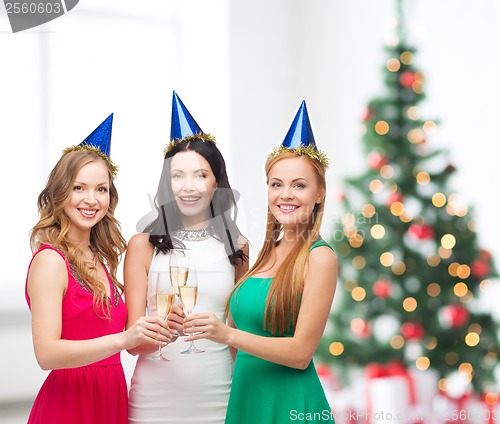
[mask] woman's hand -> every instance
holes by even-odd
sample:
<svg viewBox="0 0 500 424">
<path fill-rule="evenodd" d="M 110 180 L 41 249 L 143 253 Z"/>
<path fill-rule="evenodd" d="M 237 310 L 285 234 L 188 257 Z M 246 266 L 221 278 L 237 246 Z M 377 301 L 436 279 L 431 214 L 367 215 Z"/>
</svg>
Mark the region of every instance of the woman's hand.
<svg viewBox="0 0 500 424">
<path fill-rule="evenodd" d="M 202 339 L 206 339 L 223 344 L 228 344 L 230 328 L 221 321 L 212 313 L 199 313 L 190 315 L 184 319 L 184 327 L 183 329 L 186 334 L 192 334 L 183 340 L 187 341 Z"/>
<path fill-rule="evenodd" d="M 178 305 L 173 305 L 169 314 L 167 318 L 168 326 L 173 331 L 175 337 L 177 332 L 177 334 L 182 334 L 184 323 L 185 315 L 182 308 L 182 302 Z"/>
<path fill-rule="evenodd" d="M 143 343 L 149 343 L 158 346 L 164 346 L 173 340 L 173 334 L 169 328 L 167 320 L 165 320 L 157 316 L 148 316 L 146 317 L 142 316 L 129 328 L 123 332 L 124 338 L 124 349 L 131 349 Z"/>
</svg>

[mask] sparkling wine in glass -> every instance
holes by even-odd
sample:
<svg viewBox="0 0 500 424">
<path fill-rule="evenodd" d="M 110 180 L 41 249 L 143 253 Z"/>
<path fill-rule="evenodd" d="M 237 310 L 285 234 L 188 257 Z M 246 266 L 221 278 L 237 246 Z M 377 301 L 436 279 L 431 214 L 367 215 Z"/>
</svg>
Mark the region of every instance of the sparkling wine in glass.
<svg viewBox="0 0 500 424">
<path fill-rule="evenodd" d="M 179 286 L 180 299 L 183 305 L 184 311 L 187 317 L 192 313 L 197 301 L 198 292 L 198 288 L 197 273 L 193 264 L 190 269 L 188 278 L 184 286 Z M 194 341 L 191 341 L 188 349 L 180 353 L 183 354 L 187 354 L 202 353 L 205 351 L 199 349 L 195 346 Z"/>
<path fill-rule="evenodd" d="M 178 288 L 185 285 L 188 277 L 189 272 L 190 258 L 190 251 L 187 249 L 179 249 L 175 248 L 170 251 L 170 277 L 172 285 L 179 296 L 179 292 Z"/>
<path fill-rule="evenodd" d="M 158 316 L 165 320 L 166 320 L 169 313 L 174 302 L 176 294 L 175 291 L 170 282 L 169 273 L 165 272 L 158 272 L 156 280 L 156 308 Z M 169 362 L 169 359 L 165 358 L 162 354 L 162 346 L 159 346 L 157 354 L 149 358 L 153 360 L 160 361 Z"/>
<path fill-rule="evenodd" d="M 180 293 L 179 288 L 185 286 L 189 274 L 190 258 L 190 252 L 188 249 L 176 248 L 170 251 L 170 261 L 169 265 L 170 277 L 171 283 L 175 291 L 176 295 L 176 304 L 178 304 L 180 299 Z M 177 333 L 180 337 L 185 335 L 182 331 Z"/>
</svg>

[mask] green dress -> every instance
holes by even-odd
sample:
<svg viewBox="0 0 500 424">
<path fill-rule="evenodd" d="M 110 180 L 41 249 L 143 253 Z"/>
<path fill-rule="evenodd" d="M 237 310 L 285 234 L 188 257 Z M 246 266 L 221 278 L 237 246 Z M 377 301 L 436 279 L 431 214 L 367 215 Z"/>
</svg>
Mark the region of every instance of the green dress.
<svg viewBox="0 0 500 424">
<path fill-rule="evenodd" d="M 334 423 L 333 417 L 312 360 L 306 369 L 302 370 L 281 365 L 261 359 L 240 350 L 237 354 L 235 363 L 231 390 L 225 424 L 271 424 L 294 423 Z M 249 277 L 240 287 L 230 300 L 230 311 L 237 328 L 241 330 L 261 336 L 272 337 L 270 333 L 263 329 L 263 322 L 266 299 L 272 278 Z M 310 249 L 321 246 L 330 246 L 319 238 Z M 292 337 L 291 332 L 283 337 Z"/>
</svg>

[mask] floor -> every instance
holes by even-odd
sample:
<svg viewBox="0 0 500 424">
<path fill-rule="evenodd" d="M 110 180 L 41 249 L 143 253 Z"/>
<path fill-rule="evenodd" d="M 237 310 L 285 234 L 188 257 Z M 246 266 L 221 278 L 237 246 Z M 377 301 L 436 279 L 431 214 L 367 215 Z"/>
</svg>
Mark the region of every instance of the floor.
<svg viewBox="0 0 500 424">
<path fill-rule="evenodd" d="M 26 424 L 29 414 L 31 408 L 32 402 L 19 402 L 17 403 L 0 403 L 0 424 Z"/>
</svg>

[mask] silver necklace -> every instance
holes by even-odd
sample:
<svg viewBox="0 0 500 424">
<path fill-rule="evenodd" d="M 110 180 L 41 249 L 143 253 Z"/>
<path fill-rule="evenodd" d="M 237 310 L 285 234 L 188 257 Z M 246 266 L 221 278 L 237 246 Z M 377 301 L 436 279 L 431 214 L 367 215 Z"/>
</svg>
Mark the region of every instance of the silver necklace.
<svg viewBox="0 0 500 424">
<path fill-rule="evenodd" d="M 174 231 L 173 236 L 183 241 L 202 241 L 206 240 L 210 238 L 212 234 L 209 227 L 198 230 L 193 230 L 181 229 Z"/>
</svg>

